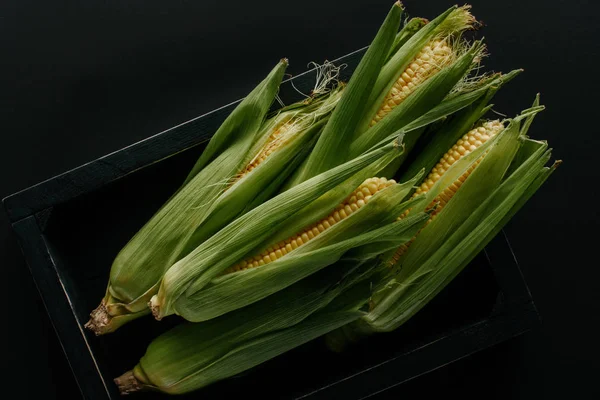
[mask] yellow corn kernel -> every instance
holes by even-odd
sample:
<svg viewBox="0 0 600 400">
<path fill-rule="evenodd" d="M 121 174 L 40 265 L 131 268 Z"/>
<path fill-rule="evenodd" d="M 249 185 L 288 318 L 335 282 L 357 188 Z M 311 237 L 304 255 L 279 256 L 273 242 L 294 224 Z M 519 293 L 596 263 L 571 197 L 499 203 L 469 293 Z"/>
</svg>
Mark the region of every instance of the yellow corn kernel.
<svg viewBox="0 0 600 400">
<path fill-rule="evenodd" d="M 384 99 L 378 111 L 370 123 L 370 127 L 374 125 L 382 119 L 397 106 L 407 98 L 419 85 L 438 72 L 446 65 L 450 63 L 454 57 L 454 52 L 451 46 L 447 44 L 446 40 L 434 40 L 423 48 L 400 76 L 395 83 Z"/>
<path fill-rule="evenodd" d="M 280 144 L 280 139 L 291 127 L 292 123 L 289 121 L 282 124 L 270 135 L 262 149 L 229 183 L 228 188 L 234 185 L 237 181 L 241 179 L 262 163 L 277 149 Z"/>
<path fill-rule="evenodd" d="M 434 185 L 446 172 L 454 162 L 465 156 L 480 146 L 499 133 L 504 129 L 504 125 L 498 120 L 486 122 L 481 126 L 473 129 L 466 134 L 460 139 L 456 143 L 440 160 L 413 195 L 415 197 L 421 194 L 429 192 Z M 427 207 L 428 210 L 437 205 L 426 225 L 432 221 L 452 198 L 468 177 L 479 164 L 483 158 L 482 156 L 454 182 L 440 192 L 436 197 Z M 399 247 L 390 261 L 390 266 L 393 266 L 406 251 L 414 239 Z M 407 210 L 399 218 L 405 217 L 409 211 Z"/>
<path fill-rule="evenodd" d="M 275 261 L 291 251 L 313 239 L 332 226 L 336 223 L 348 217 L 366 204 L 367 200 L 376 193 L 396 183 L 394 180 L 389 180 L 383 178 L 369 178 L 364 182 L 351 194 L 329 215 L 318 222 L 304 229 L 300 232 L 288 239 L 269 247 L 270 253 L 266 256 L 259 258 L 266 264 Z M 254 257 L 249 258 L 225 270 L 223 274 L 226 274 L 247 269 L 257 267 L 252 261 Z M 363 195 L 365 199 L 359 199 L 359 192 Z M 288 250 L 285 254 L 283 249 Z"/>
</svg>

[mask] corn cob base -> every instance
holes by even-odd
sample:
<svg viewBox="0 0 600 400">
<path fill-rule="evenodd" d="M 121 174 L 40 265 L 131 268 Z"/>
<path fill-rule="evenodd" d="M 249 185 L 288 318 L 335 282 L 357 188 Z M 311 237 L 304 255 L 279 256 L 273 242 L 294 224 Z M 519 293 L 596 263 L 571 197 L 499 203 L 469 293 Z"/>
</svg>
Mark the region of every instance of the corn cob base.
<svg viewBox="0 0 600 400">
<path fill-rule="evenodd" d="M 114 381 L 118 388 L 121 395 L 126 395 L 137 392 L 144 391 L 148 391 L 152 390 L 152 387 L 143 383 L 135 376 L 134 371 L 128 371 L 121 376 L 114 379 Z"/>
<path fill-rule="evenodd" d="M 138 318 L 150 314 L 149 310 L 145 309 L 138 312 L 131 312 L 127 310 L 123 310 L 123 307 L 119 307 L 115 305 L 110 295 L 107 295 L 107 297 L 103 298 L 99 306 L 90 313 L 90 320 L 83 326 L 87 329 L 91 330 L 97 336 L 98 336 L 113 332 L 123 325 Z M 111 312 L 111 309 L 123 313 Z"/>
</svg>

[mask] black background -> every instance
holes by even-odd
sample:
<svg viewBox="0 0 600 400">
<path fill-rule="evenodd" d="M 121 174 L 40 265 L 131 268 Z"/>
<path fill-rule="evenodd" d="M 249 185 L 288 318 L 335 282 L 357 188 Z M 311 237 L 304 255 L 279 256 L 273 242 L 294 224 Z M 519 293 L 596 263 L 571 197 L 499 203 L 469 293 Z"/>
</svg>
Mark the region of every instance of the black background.
<svg viewBox="0 0 600 400">
<path fill-rule="evenodd" d="M 79 1 L 3 0 L 0 5 L 0 193 L 1 197 L 118 149 L 244 96 L 281 57 L 289 57 L 291 74 L 303 72 L 308 62 L 336 58 L 368 44 L 393 1 L 324 0 L 284 1 L 155 1 Z M 598 117 L 598 1 L 523 0 L 517 1 L 472 0 L 474 14 L 487 25 L 482 30 L 492 55 L 484 62 L 488 69 L 505 71 L 521 66 L 526 72 L 496 96 L 496 109 L 510 115 L 529 105 L 539 90 L 547 110 L 536 121 L 530 135 L 548 140 L 565 163 L 506 228 L 544 322 L 539 329 L 381 394 L 377 399 L 413 396 L 453 396 L 495 398 L 600 398 L 598 385 L 599 329 L 598 263 L 594 257 L 598 239 L 598 150 L 600 143 Z M 65 398 L 79 393 L 4 214 L 0 213 L 0 245 L 2 249 L 2 276 L 0 280 L 3 387 L 20 388 L 16 398 Z M 405 0 L 410 14 L 432 18 L 452 4 L 450 0 Z"/>
</svg>

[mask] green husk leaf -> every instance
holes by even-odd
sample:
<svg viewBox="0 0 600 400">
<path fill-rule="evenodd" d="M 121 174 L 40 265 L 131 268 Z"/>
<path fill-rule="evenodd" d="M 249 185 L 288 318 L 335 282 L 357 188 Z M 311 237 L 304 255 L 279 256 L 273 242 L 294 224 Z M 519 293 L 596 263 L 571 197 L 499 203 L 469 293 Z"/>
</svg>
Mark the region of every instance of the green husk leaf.
<svg viewBox="0 0 600 400">
<path fill-rule="evenodd" d="M 294 176 L 288 187 L 296 185 L 323 172 L 341 164 L 349 160 L 348 153 L 348 146 L 356 128 L 357 123 L 364 113 L 371 89 L 385 61 L 386 56 L 394 40 L 394 36 L 400 24 L 402 13 L 402 6 L 398 1 L 392 7 L 376 36 L 354 72 L 345 90 L 339 103 L 319 138 L 311 155 Z"/>
<path fill-rule="evenodd" d="M 365 313 L 358 311 L 340 311 L 331 313 L 318 313 L 297 325 L 287 329 L 275 332 L 253 340 L 238 347 L 225 355 L 205 369 L 200 371 L 178 384 L 177 393 L 184 393 L 237 374 L 251 368 L 340 327 L 360 318 Z"/>
<path fill-rule="evenodd" d="M 244 136 L 246 130 L 253 132 L 257 130 L 256 123 L 262 122 L 272 102 L 283 76 L 283 73 L 288 64 L 287 59 L 282 59 L 280 63 L 273 69 L 268 77 L 263 81 L 245 98 L 240 103 L 232 113 L 223 123 L 214 135 L 198 160 L 193 167 L 185 181 L 184 186 L 188 183 L 206 166 L 219 154 L 223 152 L 237 136 Z M 265 104 L 267 108 L 265 111 Z"/>
</svg>

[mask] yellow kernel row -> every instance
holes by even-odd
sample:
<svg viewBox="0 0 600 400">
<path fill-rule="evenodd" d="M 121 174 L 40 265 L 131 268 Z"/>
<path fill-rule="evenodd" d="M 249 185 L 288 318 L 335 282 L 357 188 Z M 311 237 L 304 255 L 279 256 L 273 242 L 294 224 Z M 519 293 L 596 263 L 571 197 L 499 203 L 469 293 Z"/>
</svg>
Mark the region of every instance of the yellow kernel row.
<svg viewBox="0 0 600 400">
<path fill-rule="evenodd" d="M 453 59 L 454 55 L 453 49 L 447 44 L 445 40 L 434 40 L 422 49 L 411 63 L 400 76 L 384 99 L 378 111 L 370 123 L 370 127 L 374 125 L 382 119 L 409 96 L 419 85 L 439 71 Z"/>
<path fill-rule="evenodd" d="M 287 239 L 269 247 L 259 254 L 249 258 L 225 270 L 224 274 L 231 273 L 251 268 L 255 268 L 272 262 L 282 257 L 316 237 L 332 226 L 346 218 L 361 208 L 368 203 L 373 195 L 382 190 L 396 183 L 394 180 L 389 180 L 383 178 L 370 178 L 366 180 L 341 203 L 335 209 L 332 213 L 318 222 L 304 229 L 300 232 Z"/>
</svg>

